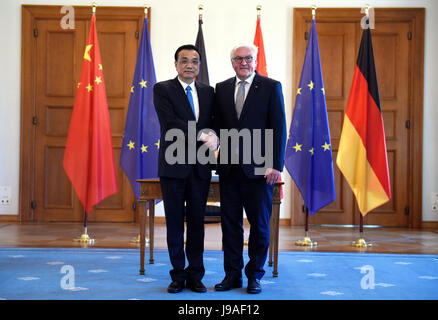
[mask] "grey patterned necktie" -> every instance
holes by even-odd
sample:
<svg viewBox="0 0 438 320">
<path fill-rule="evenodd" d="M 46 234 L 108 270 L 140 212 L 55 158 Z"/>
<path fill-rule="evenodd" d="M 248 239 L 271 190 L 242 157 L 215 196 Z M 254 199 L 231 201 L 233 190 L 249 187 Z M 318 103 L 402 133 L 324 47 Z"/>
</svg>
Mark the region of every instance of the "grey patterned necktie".
<svg viewBox="0 0 438 320">
<path fill-rule="evenodd" d="M 236 97 L 236 102 L 235 107 L 236 105 L 236 111 L 238 119 L 239 119 L 243 108 L 245 97 L 245 85 L 248 83 L 245 81 L 240 81 L 238 91 Z"/>
</svg>

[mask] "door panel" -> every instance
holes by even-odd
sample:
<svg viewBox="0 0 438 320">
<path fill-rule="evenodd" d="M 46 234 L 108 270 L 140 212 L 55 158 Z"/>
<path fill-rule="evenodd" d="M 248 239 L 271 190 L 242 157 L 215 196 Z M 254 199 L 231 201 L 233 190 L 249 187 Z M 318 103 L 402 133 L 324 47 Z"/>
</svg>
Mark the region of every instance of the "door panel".
<svg viewBox="0 0 438 320">
<path fill-rule="evenodd" d="M 37 6 L 30 6 L 34 16 L 33 26 L 36 34 L 30 43 L 24 44 L 33 50 L 34 64 L 30 72 L 34 78 L 34 94 L 35 106 L 32 112 L 37 120 L 33 126 L 35 131 L 33 138 L 34 148 L 29 154 L 33 161 L 34 180 L 30 180 L 32 184 L 31 199 L 34 204 L 33 213 L 30 220 L 39 221 L 83 221 L 84 210 L 63 168 L 63 158 L 83 56 L 86 41 L 88 37 L 90 21 L 90 12 L 83 7 L 75 8 L 75 29 L 62 29 L 60 25 L 60 7 L 44 6 L 44 11 L 39 11 Z M 100 7 L 96 14 L 98 35 L 107 95 L 119 192 L 99 203 L 88 217 L 88 221 L 135 221 L 135 213 L 132 204 L 135 200 L 129 184 L 119 164 L 119 160 L 125 120 L 129 101 L 130 85 L 134 71 L 139 41 L 138 33 L 141 29 L 144 15 L 143 8 L 110 8 Z"/>
<path fill-rule="evenodd" d="M 344 79 L 352 78 L 353 72 L 352 67 L 354 51 L 355 27 L 353 23 L 323 23 L 317 25 L 318 39 L 320 50 L 320 54 L 324 85 L 326 93 L 327 112 L 331 134 L 333 158 L 336 159 L 344 115 L 344 107 L 348 99 L 349 87 Z M 348 186 L 339 170 L 335 168 L 334 172 L 337 197 L 335 201 L 331 204 L 322 209 L 310 219 L 310 223 L 327 224 L 352 224 L 352 195 L 348 190 Z"/>
<path fill-rule="evenodd" d="M 63 168 L 63 158 L 67 134 L 74 101 L 75 87 L 75 79 L 79 76 L 76 66 L 81 55 L 77 49 L 79 41 L 84 43 L 85 23 L 77 21 L 75 30 L 63 30 L 60 26 L 59 21 L 46 19 L 36 21 L 36 26 L 38 33 L 36 40 L 36 98 L 35 113 L 37 121 L 36 126 L 35 153 L 35 171 L 36 175 L 35 186 L 35 199 L 36 203 L 35 216 L 36 221 L 71 220 L 80 220 L 83 216 L 79 207 L 79 202 L 68 178 Z"/>
</svg>

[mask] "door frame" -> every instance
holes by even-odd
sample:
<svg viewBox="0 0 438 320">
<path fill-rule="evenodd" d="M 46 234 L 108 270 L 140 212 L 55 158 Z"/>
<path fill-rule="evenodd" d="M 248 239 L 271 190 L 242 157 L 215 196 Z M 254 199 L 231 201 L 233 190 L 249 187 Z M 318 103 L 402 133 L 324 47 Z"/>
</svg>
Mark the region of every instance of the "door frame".
<svg viewBox="0 0 438 320">
<path fill-rule="evenodd" d="M 423 132 L 424 56 L 425 8 L 374 8 L 375 20 L 381 22 L 395 22 L 404 21 L 409 23 L 412 36 L 410 43 L 411 48 L 410 63 L 412 67 L 410 71 L 409 86 L 410 90 L 409 95 L 408 111 L 410 124 L 408 138 L 409 157 L 408 161 L 409 175 L 408 197 L 409 211 L 409 228 L 420 228 L 422 224 L 422 166 Z M 304 54 L 307 42 L 303 41 L 305 32 L 310 32 L 305 29 L 306 24 L 312 20 L 312 10 L 308 8 L 293 8 L 293 40 L 292 93 L 296 92 L 299 81 L 302 65 L 298 65 L 297 58 Z M 316 22 L 344 22 L 359 23 L 364 15 L 359 8 L 319 8 L 316 12 Z M 304 225 L 304 215 L 302 211 L 303 202 L 300 194 L 294 183 L 292 183 L 291 192 L 291 226 Z M 356 44 L 355 52 L 357 57 L 359 43 Z M 292 98 L 292 106 L 295 106 L 295 94 Z"/>
<path fill-rule="evenodd" d="M 33 124 L 33 119 L 36 113 L 36 87 L 35 78 L 36 74 L 35 69 L 36 63 L 35 56 L 36 44 L 34 33 L 35 26 L 38 19 L 47 19 L 60 20 L 66 14 L 61 12 L 62 6 L 42 5 L 22 5 L 22 27 L 21 60 L 21 102 L 20 137 L 20 158 L 19 209 L 18 220 L 21 222 L 30 222 L 34 221 L 34 212 L 32 206 L 32 200 L 34 199 L 35 181 L 35 151 L 36 125 Z M 97 7 L 96 14 L 97 18 L 127 19 L 138 20 L 139 33 L 142 27 L 144 16 L 144 7 Z M 92 12 L 91 6 L 73 6 L 75 15 L 75 18 L 91 20 Z M 150 23 L 151 9 L 148 8 L 148 27 L 150 31 Z M 138 41 L 137 48 L 139 45 L 140 37 L 138 37 Z M 117 15 L 113 14 L 117 11 Z"/>
</svg>

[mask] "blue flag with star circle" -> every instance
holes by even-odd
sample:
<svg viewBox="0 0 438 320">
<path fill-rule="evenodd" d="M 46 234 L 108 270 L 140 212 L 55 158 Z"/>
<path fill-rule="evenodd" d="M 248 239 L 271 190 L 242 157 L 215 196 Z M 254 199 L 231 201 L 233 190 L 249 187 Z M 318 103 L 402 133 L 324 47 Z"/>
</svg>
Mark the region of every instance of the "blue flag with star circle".
<svg viewBox="0 0 438 320">
<path fill-rule="evenodd" d="M 312 20 L 311 28 L 299 85 L 296 95 L 295 105 L 287 145 L 285 160 L 285 165 L 301 194 L 305 204 L 312 215 L 319 210 L 334 201 L 336 197 L 335 191 L 331 143 L 326 104 L 317 36 L 315 24 L 315 20 Z"/>
<path fill-rule="evenodd" d="M 156 78 L 148 28 L 147 29 L 148 19 L 144 19 L 141 39 L 137 57 L 136 66 L 130 92 L 130 97 L 121 151 L 120 162 L 122 168 L 129 180 L 136 199 L 139 199 L 140 186 L 136 179 L 158 178 L 158 155 L 159 149 L 160 127 L 158 119 L 153 103 L 153 87 L 156 82 Z"/>
</svg>

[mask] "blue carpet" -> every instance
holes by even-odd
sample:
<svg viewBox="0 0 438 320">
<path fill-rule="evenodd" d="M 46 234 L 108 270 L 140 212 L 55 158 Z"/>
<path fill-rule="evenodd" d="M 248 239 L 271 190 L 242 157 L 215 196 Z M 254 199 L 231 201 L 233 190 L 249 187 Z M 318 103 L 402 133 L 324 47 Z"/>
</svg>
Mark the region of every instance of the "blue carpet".
<svg viewBox="0 0 438 320">
<path fill-rule="evenodd" d="M 155 264 L 146 264 L 146 275 L 139 276 L 139 251 L 134 249 L 60 248 L 0 248 L 0 299 L 13 300 L 168 300 L 357 300 L 438 300 L 438 255 L 354 253 L 279 252 L 279 278 L 272 278 L 272 267 L 266 266 L 266 273 L 262 281 L 263 292 L 258 295 L 250 295 L 246 293 L 246 281 L 244 277 L 244 287 L 226 292 L 214 292 L 214 285 L 223 279 L 223 253 L 219 251 L 206 251 L 204 257 L 206 272 L 203 281 L 208 289 L 208 293 L 200 294 L 186 289 L 178 294 L 170 294 L 165 290 L 170 282 L 169 272 L 170 264 L 166 250 L 155 250 Z"/>
</svg>

